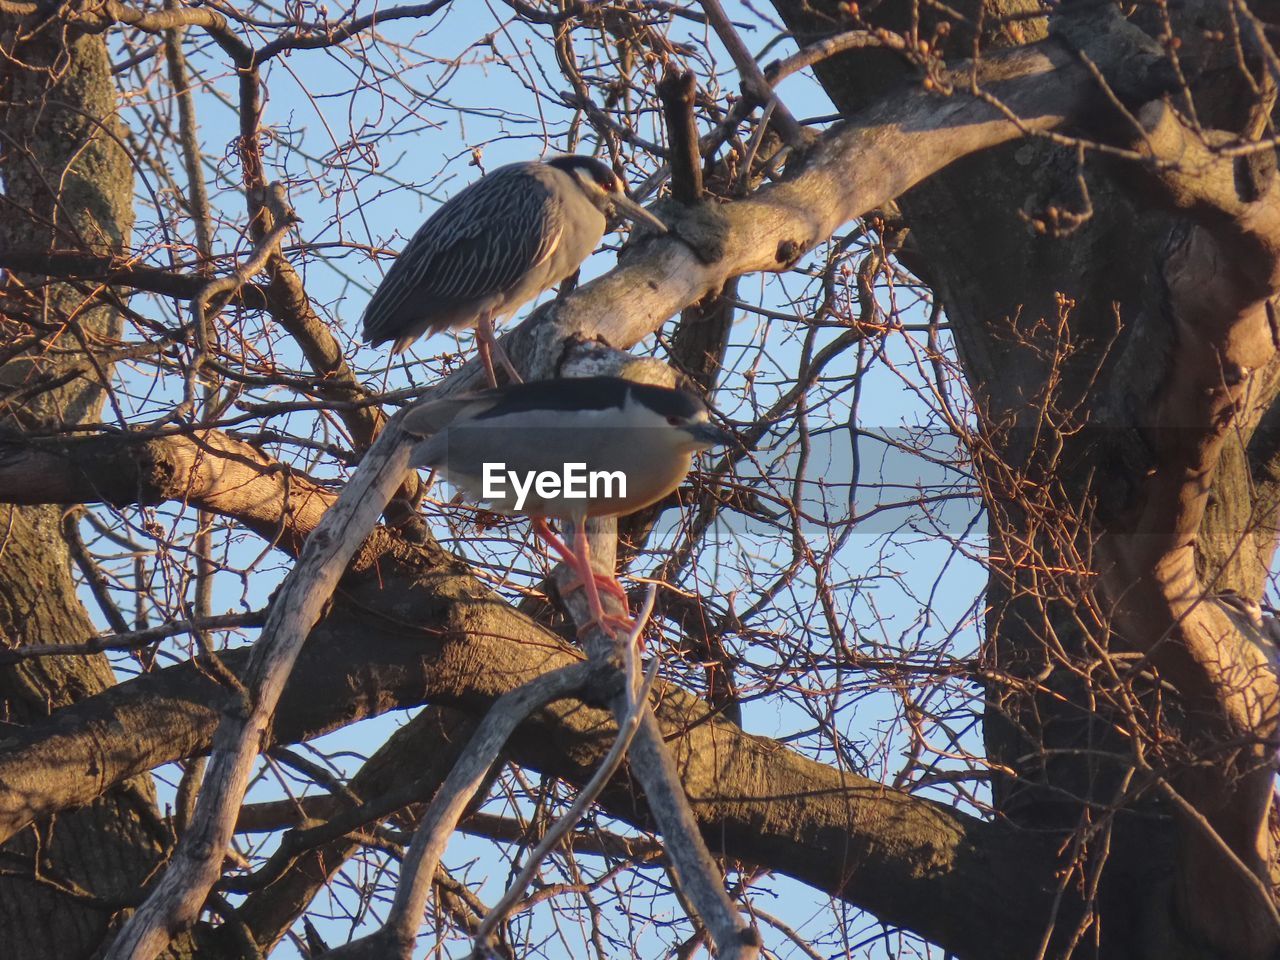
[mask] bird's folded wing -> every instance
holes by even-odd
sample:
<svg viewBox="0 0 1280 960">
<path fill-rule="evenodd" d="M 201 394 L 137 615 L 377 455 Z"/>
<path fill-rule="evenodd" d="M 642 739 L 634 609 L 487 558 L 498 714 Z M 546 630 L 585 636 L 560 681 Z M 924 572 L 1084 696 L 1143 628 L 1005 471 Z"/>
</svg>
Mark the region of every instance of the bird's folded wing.
<svg viewBox="0 0 1280 960">
<path fill-rule="evenodd" d="M 419 304 L 425 312 L 437 311 L 508 291 L 528 272 L 552 254 L 563 231 L 564 214 L 559 201 L 543 183 L 512 168 L 502 168 L 445 204 L 420 228 L 389 269 L 363 314 L 365 341 L 390 340 L 397 332 L 390 328 L 406 300 Z"/>
</svg>

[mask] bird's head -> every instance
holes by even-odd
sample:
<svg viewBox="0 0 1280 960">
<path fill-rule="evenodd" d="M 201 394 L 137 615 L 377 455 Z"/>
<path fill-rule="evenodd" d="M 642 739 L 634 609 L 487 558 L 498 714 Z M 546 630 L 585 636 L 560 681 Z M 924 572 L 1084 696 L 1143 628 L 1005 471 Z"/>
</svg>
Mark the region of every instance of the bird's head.
<svg viewBox="0 0 1280 960">
<path fill-rule="evenodd" d="M 733 443 L 735 439 L 733 435 L 711 423 L 707 407 L 701 399 L 688 391 L 635 384 L 631 388 L 632 402 L 643 411 L 643 415 L 652 425 L 665 431 L 672 446 L 686 453 L 691 453 Z"/>
<path fill-rule="evenodd" d="M 618 215 L 634 221 L 643 223 L 660 233 L 669 232 L 666 224 L 630 198 L 623 182 L 608 165 L 595 158 L 577 155 L 567 155 L 553 158 L 547 162 L 549 166 L 559 169 L 570 177 L 589 201 L 607 217 Z"/>
</svg>

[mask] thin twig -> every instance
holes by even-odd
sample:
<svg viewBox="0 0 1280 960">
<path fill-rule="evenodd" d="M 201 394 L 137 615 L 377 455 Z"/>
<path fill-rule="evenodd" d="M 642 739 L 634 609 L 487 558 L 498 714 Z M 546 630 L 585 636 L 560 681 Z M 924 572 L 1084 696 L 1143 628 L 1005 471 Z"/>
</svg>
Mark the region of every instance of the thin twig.
<svg viewBox="0 0 1280 960">
<path fill-rule="evenodd" d="M 373 934 L 341 946 L 325 956 L 335 958 L 372 957 L 410 957 L 439 861 L 460 819 L 512 733 L 533 711 L 585 688 L 597 671 L 596 665 L 583 661 L 540 676 L 507 694 L 496 701 L 432 801 L 402 862 L 400 882 L 384 927 Z"/>
<path fill-rule="evenodd" d="M 266 622 L 266 611 L 254 611 L 249 613 L 227 614 L 191 620 L 176 620 L 145 629 L 100 635 L 80 644 L 59 645 L 55 644 L 27 646 L 10 650 L 0 650 L 0 665 L 32 658 L 52 656 L 81 656 L 109 650 L 129 650 L 138 649 L 175 635 L 193 631 L 214 631 L 245 627 L 260 627 Z"/>
<path fill-rule="evenodd" d="M 870 48 L 878 48 L 905 51 L 908 46 L 906 38 L 886 30 L 881 29 L 872 31 L 855 30 L 842 33 L 829 37 L 803 48 L 785 59 L 768 64 L 762 73 L 768 83 L 775 86 L 788 76 L 847 50 Z"/>
<path fill-rule="evenodd" d="M 528 858 L 520 873 L 485 917 L 475 935 L 475 956 L 490 956 L 490 941 L 496 928 L 514 908 L 543 861 L 560 842 L 579 822 L 619 767 L 639 726 L 643 709 L 657 673 L 658 659 L 654 657 L 639 684 L 635 647 L 652 611 L 656 595 L 656 585 L 651 583 L 647 588 L 643 606 L 629 637 L 623 642 L 626 680 L 627 713 L 620 722 L 618 736 L 591 779 L 582 789 L 566 813 L 555 822 Z"/>
</svg>

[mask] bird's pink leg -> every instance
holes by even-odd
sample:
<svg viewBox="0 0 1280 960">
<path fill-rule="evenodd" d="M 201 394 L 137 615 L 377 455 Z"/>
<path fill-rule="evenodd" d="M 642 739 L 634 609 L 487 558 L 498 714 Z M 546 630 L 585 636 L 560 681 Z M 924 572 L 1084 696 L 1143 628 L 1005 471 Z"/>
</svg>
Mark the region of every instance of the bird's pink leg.
<svg viewBox="0 0 1280 960">
<path fill-rule="evenodd" d="M 566 592 L 582 588 L 586 594 L 592 624 L 623 626 L 630 631 L 633 624 L 629 617 L 606 614 L 600 601 L 600 589 L 604 590 L 618 599 L 626 610 L 628 603 L 626 592 L 613 576 L 596 572 L 591 567 L 589 549 L 585 528 L 585 520 L 579 520 L 575 529 L 574 543 L 576 549 L 572 549 L 552 531 L 543 518 L 535 517 L 533 523 L 534 532 L 550 546 L 575 575 L 576 581 L 566 587 Z"/>
<path fill-rule="evenodd" d="M 481 313 L 477 321 L 476 343 L 479 356 L 488 378 L 491 387 L 498 388 L 498 383 L 494 366 L 492 353 L 494 344 L 494 333 L 489 315 L 486 311 Z"/>
<path fill-rule="evenodd" d="M 552 530 L 543 517 L 533 515 L 531 519 L 533 529 L 536 535 L 555 550 L 563 562 L 571 566 L 577 561 L 573 551 Z"/>
<path fill-rule="evenodd" d="M 579 569 L 579 557 L 550 527 L 542 517 L 532 517 L 532 523 L 535 534 L 552 548 L 560 558 L 573 572 L 577 579 L 566 586 L 569 591 L 584 588 L 584 580 Z M 596 581 L 597 589 L 616 597 L 625 607 L 629 602 L 629 596 L 615 577 L 592 570 L 592 578 Z"/>
<path fill-rule="evenodd" d="M 503 368 L 510 383 L 520 383 L 524 381 L 512 364 L 505 351 L 497 341 L 490 311 L 486 310 L 481 313 L 477 320 L 477 346 L 491 385 L 496 388 L 498 385 L 493 361 L 495 357 Z"/>
<path fill-rule="evenodd" d="M 579 518 L 575 523 L 574 542 L 578 562 L 574 566 L 586 590 L 594 621 L 605 627 L 612 626 L 629 632 L 634 628 L 634 623 L 629 616 L 628 599 L 625 591 L 614 575 L 599 575 L 591 567 L 589 543 L 584 518 Z M 627 614 L 619 615 L 605 614 L 599 600 L 599 586 L 605 586 L 606 590 L 618 598 Z"/>
</svg>

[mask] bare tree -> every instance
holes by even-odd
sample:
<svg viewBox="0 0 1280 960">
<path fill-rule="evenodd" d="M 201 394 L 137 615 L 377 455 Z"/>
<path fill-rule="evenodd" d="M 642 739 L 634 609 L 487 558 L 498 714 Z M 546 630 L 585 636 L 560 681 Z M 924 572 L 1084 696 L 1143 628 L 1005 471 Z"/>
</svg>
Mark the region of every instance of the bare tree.
<svg viewBox="0 0 1280 960">
<path fill-rule="evenodd" d="M 0 919 L 0 940 L 15 957 L 314 956 L 953 956 L 963 958 L 1274 958 L 1280 951 L 1280 824 L 1273 809 L 1277 727 L 1276 623 L 1267 602 L 1280 517 L 1280 212 L 1275 127 L 1280 9 L 1244 2 L 987 4 L 620 0 L 372 5 L 0 1 L 0 330 Z M 434 338 L 394 363 L 357 343 L 358 317 L 387 260 L 435 204 L 498 162 L 562 151 L 596 152 L 674 226 L 670 236 L 627 238 L 507 332 L 504 348 L 527 377 L 601 371 L 695 382 L 743 442 L 663 504 L 594 531 L 595 554 L 617 563 L 644 613 L 644 656 L 623 638 L 577 634 L 580 601 L 529 540 L 527 526 L 474 511 L 405 469 L 412 430 L 395 408 L 477 382 L 468 345 Z"/>
</svg>

